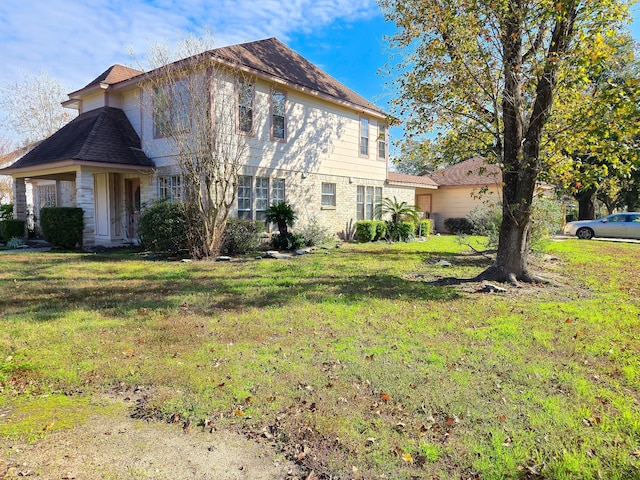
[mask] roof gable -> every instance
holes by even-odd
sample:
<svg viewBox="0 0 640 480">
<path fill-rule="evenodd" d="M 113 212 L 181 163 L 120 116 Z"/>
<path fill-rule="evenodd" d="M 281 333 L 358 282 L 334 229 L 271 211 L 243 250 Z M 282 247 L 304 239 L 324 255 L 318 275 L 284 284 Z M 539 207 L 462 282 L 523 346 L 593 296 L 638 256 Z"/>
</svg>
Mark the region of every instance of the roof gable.
<svg viewBox="0 0 640 480">
<path fill-rule="evenodd" d="M 501 170 L 499 166 L 495 164 L 490 164 L 482 157 L 476 156 L 457 164 L 451 166 L 430 175 L 431 179 L 436 182 L 439 186 L 479 186 L 500 185 L 502 181 Z"/>
<path fill-rule="evenodd" d="M 342 100 L 373 111 L 382 115 L 387 115 L 376 106 L 335 79 L 290 48 L 276 38 L 272 37 L 267 39 L 219 48 L 209 52 L 215 57 L 245 66 L 262 73 L 332 97 L 338 100 Z"/>
<path fill-rule="evenodd" d="M 12 169 L 45 165 L 61 161 L 68 160 L 127 165 L 146 167 L 153 166 L 152 161 L 142 152 L 140 139 L 122 110 L 111 107 L 102 107 L 82 114 L 43 141 L 36 147 L 26 154 L 9 168 Z"/>
<path fill-rule="evenodd" d="M 121 65 L 117 64 L 110 67 L 84 87 L 81 90 L 87 89 L 94 86 L 104 83 L 110 85 L 115 84 L 134 77 L 141 74 L 141 71 Z"/>
</svg>

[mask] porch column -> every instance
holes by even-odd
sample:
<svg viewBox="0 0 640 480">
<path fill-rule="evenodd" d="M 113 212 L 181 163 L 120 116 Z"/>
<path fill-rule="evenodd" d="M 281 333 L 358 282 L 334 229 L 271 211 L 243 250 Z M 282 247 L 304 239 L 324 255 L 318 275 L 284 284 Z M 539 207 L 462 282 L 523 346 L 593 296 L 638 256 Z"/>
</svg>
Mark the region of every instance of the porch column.
<svg viewBox="0 0 640 480">
<path fill-rule="evenodd" d="M 95 212 L 94 189 L 94 178 L 92 173 L 81 169 L 76 174 L 76 206 L 83 209 L 83 219 L 84 223 L 83 238 L 83 247 L 87 247 L 95 245 Z"/>
<path fill-rule="evenodd" d="M 27 208 L 26 187 L 26 183 L 24 178 L 15 178 L 13 184 L 14 210 L 14 218 L 26 221 L 27 219 Z"/>
</svg>

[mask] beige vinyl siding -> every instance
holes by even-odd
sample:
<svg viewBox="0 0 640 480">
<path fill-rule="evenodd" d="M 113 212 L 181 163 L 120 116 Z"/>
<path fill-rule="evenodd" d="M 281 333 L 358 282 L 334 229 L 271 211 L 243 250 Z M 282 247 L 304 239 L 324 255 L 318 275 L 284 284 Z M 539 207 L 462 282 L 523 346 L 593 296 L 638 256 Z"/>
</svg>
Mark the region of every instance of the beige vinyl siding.
<svg viewBox="0 0 640 480">
<path fill-rule="evenodd" d="M 121 99 L 122 109 L 135 130 L 139 135 L 142 131 L 142 109 L 140 103 L 140 92 L 139 88 L 134 90 L 130 90 L 122 94 Z"/>
<path fill-rule="evenodd" d="M 433 219 L 435 223 L 434 227 L 440 231 L 445 231 L 444 225 L 444 221 L 448 218 L 466 217 L 476 206 L 481 206 L 485 202 L 494 204 L 501 200 L 501 190 L 497 187 L 492 187 L 485 193 L 481 193 L 482 186 L 466 186 L 462 187 L 442 187 L 432 191 L 432 205 Z"/>
<path fill-rule="evenodd" d="M 82 113 L 96 109 L 102 107 L 106 105 L 105 95 L 106 94 L 102 91 L 95 93 L 82 98 Z"/>
</svg>

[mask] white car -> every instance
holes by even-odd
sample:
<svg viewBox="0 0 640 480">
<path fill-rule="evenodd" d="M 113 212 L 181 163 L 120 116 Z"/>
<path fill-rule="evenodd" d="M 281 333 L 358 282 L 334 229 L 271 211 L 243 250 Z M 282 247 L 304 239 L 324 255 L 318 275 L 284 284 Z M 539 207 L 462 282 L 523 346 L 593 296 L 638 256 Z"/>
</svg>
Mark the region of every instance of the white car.
<svg viewBox="0 0 640 480">
<path fill-rule="evenodd" d="M 594 237 L 624 238 L 633 239 L 640 239 L 640 213 L 635 212 L 613 214 L 596 220 L 589 220 L 570 222 L 565 225 L 563 232 L 566 235 L 576 236 L 580 239 L 590 239 Z"/>
</svg>

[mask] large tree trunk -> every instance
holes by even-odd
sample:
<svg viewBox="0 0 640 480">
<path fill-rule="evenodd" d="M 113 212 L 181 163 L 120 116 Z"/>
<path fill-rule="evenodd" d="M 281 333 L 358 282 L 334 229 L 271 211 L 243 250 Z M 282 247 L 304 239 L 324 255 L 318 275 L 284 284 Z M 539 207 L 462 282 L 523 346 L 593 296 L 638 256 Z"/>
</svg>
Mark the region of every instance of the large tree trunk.
<svg viewBox="0 0 640 480">
<path fill-rule="evenodd" d="M 579 210 L 578 215 L 578 220 L 590 220 L 595 218 L 595 207 L 594 198 L 596 190 L 594 189 L 590 189 L 579 192 L 574 196 L 578 202 L 578 206 Z"/>
<path fill-rule="evenodd" d="M 533 282 L 537 280 L 528 270 L 528 256 L 530 247 L 531 209 L 535 183 L 535 169 L 525 169 L 518 172 L 512 172 L 504 171 L 503 176 L 503 218 L 500 228 L 498 249 L 495 263 L 476 278 L 480 280 L 491 280 L 511 283 L 515 284 L 519 281 L 528 282 Z"/>
<path fill-rule="evenodd" d="M 538 280 L 528 272 L 527 261 L 529 249 L 531 209 L 536 182 L 540 170 L 539 157 L 543 132 L 553 101 L 553 95 L 558 79 L 558 57 L 567 49 L 576 14 L 576 2 L 569 1 L 566 18 L 559 17 L 554 27 L 545 65 L 538 80 L 530 116 L 527 124 L 523 100 L 523 30 L 522 20 L 525 7 L 523 0 L 509 0 L 501 41 L 503 49 L 505 83 L 502 102 L 503 120 L 503 215 L 495 264 L 476 278 L 510 282 L 514 284 L 518 281 L 533 282 Z"/>
</svg>

